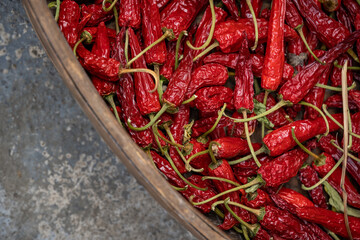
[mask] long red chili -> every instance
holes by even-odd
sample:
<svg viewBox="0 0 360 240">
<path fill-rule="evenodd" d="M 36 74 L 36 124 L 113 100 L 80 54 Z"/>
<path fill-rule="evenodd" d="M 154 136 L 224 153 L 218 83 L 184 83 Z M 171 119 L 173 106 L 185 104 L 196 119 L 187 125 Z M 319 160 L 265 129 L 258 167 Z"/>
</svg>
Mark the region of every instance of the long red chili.
<svg viewBox="0 0 360 240">
<path fill-rule="evenodd" d="M 123 26 L 130 27 L 136 29 L 140 28 L 141 24 L 141 13 L 140 9 L 141 5 L 140 4 L 140 0 L 122 0 L 120 5 L 118 22 L 119 26 Z"/>
<path fill-rule="evenodd" d="M 78 39 L 78 29 L 77 27 L 79 23 L 80 15 L 80 10 L 79 6 L 75 1 L 69 0 L 65 0 L 61 3 L 60 7 L 59 18 L 58 23 L 59 27 L 63 34 L 65 38 L 71 47 L 75 47 L 74 46 Z"/>
</svg>

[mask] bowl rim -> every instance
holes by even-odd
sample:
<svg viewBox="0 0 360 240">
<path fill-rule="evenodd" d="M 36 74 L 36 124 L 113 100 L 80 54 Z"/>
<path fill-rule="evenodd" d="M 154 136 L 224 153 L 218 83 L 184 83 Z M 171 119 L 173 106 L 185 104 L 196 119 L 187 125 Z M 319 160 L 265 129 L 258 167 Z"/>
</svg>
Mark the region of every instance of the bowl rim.
<svg viewBox="0 0 360 240">
<path fill-rule="evenodd" d="M 230 236 L 221 230 L 199 211 L 195 210 L 193 206 L 176 192 L 153 166 L 149 157 L 134 143 L 129 135 L 117 121 L 101 97 L 93 86 L 88 76 L 73 54 L 69 45 L 68 45 L 44 0 L 21 0 L 32 25 L 46 52 L 71 93 L 89 119 L 92 124 L 100 135 L 120 161 L 125 165 L 127 169 L 137 180 L 160 204 L 174 218 L 199 239 L 231 239 Z"/>
</svg>

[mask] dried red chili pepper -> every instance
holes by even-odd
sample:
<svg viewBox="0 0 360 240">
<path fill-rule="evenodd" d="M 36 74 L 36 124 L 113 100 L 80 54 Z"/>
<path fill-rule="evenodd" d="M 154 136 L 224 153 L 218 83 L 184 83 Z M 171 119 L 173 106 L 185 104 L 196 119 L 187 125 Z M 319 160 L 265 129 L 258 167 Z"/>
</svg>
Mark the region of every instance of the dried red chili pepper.
<svg viewBox="0 0 360 240">
<path fill-rule="evenodd" d="M 86 24 L 86 26 L 91 26 L 89 27 L 96 26 L 101 22 L 106 22 L 112 19 L 113 17 L 113 13 L 114 12 L 110 11 L 107 12 L 103 10 L 102 4 L 92 4 L 88 5 L 82 4 L 81 7 L 81 18 L 83 18 L 90 14 L 91 14 L 91 16 L 89 20 Z M 106 7 L 108 7 L 112 4 L 109 3 L 106 3 Z"/>
<path fill-rule="evenodd" d="M 236 2 L 235 0 L 222 0 L 223 3 L 226 7 L 230 13 L 232 17 L 234 20 L 238 20 L 240 17 L 239 11 L 237 7 Z"/>
<path fill-rule="evenodd" d="M 187 30 L 199 12 L 205 5 L 207 2 L 207 0 L 174 0 L 167 5 L 160 13 L 161 19 L 161 26 L 164 28 L 173 30 L 173 32 L 177 39 L 181 31 Z"/>
<path fill-rule="evenodd" d="M 319 182 L 319 178 L 316 172 L 311 166 L 308 165 L 304 165 L 300 170 L 300 180 L 304 186 L 309 187 L 310 187 L 314 185 L 318 182 Z M 323 208 L 327 209 L 327 203 L 323 188 L 322 186 L 319 186 L 309 191 L 309 194 L 311 198 L 317 207 Z M 301 207 L 303 206 L 299 206 L 297 207 Z"/>
<path fill-rule="evenodd" d="M 192 73 L 191 77 L 191 81 L 187 89 L 186 96 L 185 94 L 186 99 L 190 98 L 196 91 L 203 87 L 208 86 L 220 86 L 225 84 L 228 78 L 228 73 L 226 67 L 223 66 L 219 64 L 207 64 L 199 67 L 195 69 Z"/>
<path fill-rule="evenodd" d="M 213 113 L 218 111 L 224 104 L 225 102 L 227 105 L 227 109 L 233 109 L 232 100 L 233 95 L 233 91 L 229 88 L 222 86 L 213 86 L 209 87 L 205 87 L 198 90 L 195 94 L 197 97 L 194 101 L 194 103 L 197 109 L 198 109 L 203 113 Z"/>
<path fill-rule="evenodd" d="M 248 178 L 249 177 L 253 177 L 257 175 L 257 171 L 259 168 L 253 159 L 249 159 L 249 160 L 241 162 L 237 164 L 233 165 L 231 161 L 230 163 L 232 166 L 234 173 L 237 178 L 242 177 Z M 272 161 L 272 158 L 264 154 L 262 154 L 258 156 L 258 159 L 261 164 L 262 165 L 266 164 L 271 161 Z M 254 145 L 254 149 L 255 151 L 259 149 L 256 145 Z"/>
<path fill-rule="evenodd" d="M 205 170 L 200 174 L 207 175 L 208 173 L 208 166 L 211 162 L 211 160 L 209 154 L 203 154 L 194 158 L 190 163 L 191 166 L 197 169 L 199 169 L 203 168 Z M 202 152 L 206 150 L 203 144 L 199 142 L 195 139 L 193 138 L 186 144 L 185 149 L 185 150 L 188 154 L 185 155 L 186 160 L 187 160 L 193 155 L 199 152 Z"/>
<path fill-rule="evenodd" d="M 241 17 L 244 18 L 252 18 L 252 15 L 248 6 L 246 2 L 246 0 L 240 0 L 241 9 L 240 7 Z M 259 17 L 262 6 L 262 1 L 260 0 L 251 0 L 251 4 L 254 11 L 255 15 L 257 18 Z M 260 17 L 263 18 L 263 16 Z"/>
<path fill-rule="evenodd" d="M 352 20 L 352 22 L 355 22 L 356 16 L 360 11 L 360 6 L 357 2 L 356 0 L 346 0 L 342 1 L 343 6 L 346 8 Z"/>
<path fill-rule="evenodd" d="M 117 84 L 113 82 L 107 81 L 100 79 L 95 76 L 92 76 L 91 79 L 94 86 L 101 96 L 105 96 L 110 94 L 115 93 L 118 86 Z"/>
<path fill-rule="evenodd" d="M 261 87 L 266 90 L 275 91 L 278 87 L 280 85 L 283 73 L 285 60 L 284 53 L 284 26 L 286 7 L 286 0 L 274 0 L 272 3 L 271 13 L 269 23 L 268 29 L 267 46 L 266 53 L 264 61 L 264 66 L 261 77 Z"/>
<path fill-rule="evenodd" d="M 254 208 L 258 208 L 269 205 L 274 205 L 270 197 L 265 191 L 261 189 L 257 189 L 257 191 L 251 195 L 247 194 L 250 196 L 244 197 L 244 204 L 249 207 Z M 251 197 L 250 198 L 250 199 L 247 198 Z"/>
<path fill-rule="evenodd" d="M 217 119 L 217 116 L 213 116 L 209 117 L 201 118 L 197 120 L 196 120 L 192 128 L 192 137 L 196 138 L 203 134 L 207 131 L 213 126 Z M 229 119 L 223 116 L 220 120 L 217 126 L 217 128 L 224 128 L 232 125 L 232 121 Z M 214 135 L 214 132 L 213 132 L 209 135 L 211 139 L 216 139 L 220 137 L 218 137 Z"/>
<path fill-rule="evenodd" d="M 360 195 L 347 177 L 345 177 L 345 182 L 344 186 L 347 193 L 348 198 L 348 204 L 355 207 L 359 208 L 360 206 Z M 317 171 L 322 178 L 335 166 L 335 162 L 331 156 L 330 154 L 324 153 L 326 157 L 323 164 L 318 166 L 314 163 L 313 164 L 314 169 Z M 327 180 L 332 187 L 341 194 L 342 192 L 341 188 L 340 187 L 341 173 L 341 169 L 337 168 L 329 177 Z"/>
<path fill-rule="evenodd" d="M 176 42 L 168 42 L 167 45 L 167 54 L 165 63 L 160 68 L 160 75 L 166 78 L 166 79 L 170 79 L 174 71 L 175 61 Z M 180 54 L 182 53 L 183 47 L 182 49 L 182 44 L 180 44 L 179 53 Z"/>
<path fill-rule="evenodd" d="M 110 42 L 107 33 L 107 29 L 104 22 L 102 22 L 98 25 L 97 36 L 91 52 L 96 55 L 105 58 L 110 58 Z"/>
<path fill-rule="evenodd" d="M 156 4 L 159 9 L 161 10 L 167 5 L 170 0 L 153 0 Z"/>
<path fill-rule="evenodd" d="M 120 5 L 118 22 L 119 26 L 123 26 L 130 27 L 135 29 L 139 29 L 141 25 L 141 15 L 140 6 L 141 8 L 140 0 L 122 0 Z"/>
<path fill-rule="evenodd" d="M 350 90 L 349 93 L 349 97 L 353 102 L 354 100 L 354 105 L 355 103 L 358 108 L 359 110 L 360 108 L 360 91 L 358 90 Z"/>
<path fill-rule="evenodd" d="M 343 24 L 349 31 L 349 32 L 353 32 L 352 29 L 352 22 L 350 16 L 346 10 L 345 10 L 343 6 L 339 6 L 341 7 L 336 12 L 336 16 L 339 22 Z"/>
<path fill-rule="evenodd" d="M 352 132 L 358 134 L 360 134 L 360 112 L 357 112 L 351 116 L 352 128 Z M 353 138 L 352 141 L 352 146 L 350 150 L 357 153 L 360 153 L 360 139 L 358 138 Z"/>
<path fill-rule="evenodd" d="M 87 27 L 83 29 L 80 36 L 83 37 L 83 34 L 87 34 L 85 35 L 89 36 L 90 42 L 88 42 L 88 38 L 85 43 L 90 43 L 88 44 L 95 42 L 97 36 L 97 32 L 98 28 L 96 27 Z M 108 37 L 112 41 L 116 38 L 116 34 L 117 35 L 115 30 L 110 28 L 106 28 Z"/>
<path fill-rule="evenodd" d="M 331 85 L 334 86 L 341 86 L 341 68 L 334 66 L 331 75 Z M 353 64 L 352 58 L 347 54 L 341 54 L 337 59 L 338 64 L 342 65 L 345 64 L 346 61 L 348 61 L 348 66 L 352 66 Z M 353 82 L 353 74 L 351 70 L 347 70 L 347 82 L 348 86 L 351 86 Z"/>
<path fill-rule="evenodd" d="M 360 13 L 356 15 L 356 18 L 354 23 L 355 27 L 356 30 L 360 30 Z M 360 55 L 360 40 L 358 39 L 356 43 L 357 54 Z"/>
<path fill-rule="evenodd" d="M 335 94 L 326 99 L 327 100 L 323 103 L 327 105 L 327 107 L 340 108 L 344 107 L 343 106 L 342 95 L 340 94 Z M 349 96 L 348 105 L 349 109 L 352 110 L 357 110 L 359 109 L 355 101 Z"/>
<path fill-rule="evenodd" d="M 78 39 L 78 27 L 80 16 L 80 10 L 79 6 L 75 1 L 69 0 L 65 0 L 61 3 L 60 7 L 59 18 L 58 23 L 59 27 L 63 34 L 65 38 L 71 47 L 75 47 L 74 46 Z"/>
<path fill-rule="evenodd" d="M 227 127 L 227 135 L 231 137 L 237 137 L 246 138 L 245 129 L 244 123 L 238 123 L 232 122 L 232 124 L 228 126 Z M 248 122 L 248 130 L 250 135 L 252 135 L 254 132 L 257 124 L 257 120 L 253 120 Z M 236 111 L 236 112 L 233 113 L 232 118 L 243 119 L 243 114 L 240 113 Z M 248 117 L 252 117 L 255 116 L 255 113 L 251 113 Z"/>
<path fill-rule="evenodd" d="M 265 8 L 261 11 L 260 16 L 260 18 L 264 18 L 264 19 L 268 20 L 270 19 L 271 11 L 269 8 Z"/>
<path fill-rule="evenodd" d="M 212 150 L 215 157 L 219 159 L 231 159 L 238 156 L 246 155 L 250 153 L 250 150 L 247 141 L 241 138 L 229 137 L 225 137 L 217 139 L 211 141 L 217 143 L 212 145 Z M 258 144 L 254 143 L 253 145 L 258 147 L 259 148 Z"/>
</svg>

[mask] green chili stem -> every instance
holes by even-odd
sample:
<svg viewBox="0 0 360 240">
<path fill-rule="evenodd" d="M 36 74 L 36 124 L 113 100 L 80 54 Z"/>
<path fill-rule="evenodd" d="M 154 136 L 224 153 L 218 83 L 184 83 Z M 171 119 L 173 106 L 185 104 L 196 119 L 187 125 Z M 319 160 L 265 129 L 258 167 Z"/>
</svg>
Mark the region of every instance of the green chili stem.
<svg viewBox="0 0 360 240">
<path fill-rule="evenodd" d="M 316 110 L 323 118 L 325 122 L 326 126 L 326 133 L 325 131 L 324 136 L 327 136 L 328 135 L 330 130 L 329 125 L 329 123 L 325 115 L 319 108 L 312 104 L 302 101 L 298 103 L 301 105 L 302 105 L 310 107 Z"/>
<path fill-rule="evenodd" d="M 235 72 L 230 72 L 229 70 L 228 75 L 229 76 L 235 76 Z"/>
<path fill-rule="evenodd" d="M 56 0 L 56 8 L 55 17 L 55 21 L 58 22 L 60 9 L 60 0 Z"/>
<path fill-rule="evenodd" d="M 216 206 L 215 209 L 213 211 L 222 219 L 223 219 L 225 215 L 220 211 L 220 208 L 219 210 Z M 241 233 L 242 233 L 242 229 L 241 231 L 238 227 L 234 226 L 233 227 L 233 228 L 236 232 Z"/>
<path fill-rule="evenodd" d="M 55 1 L 48 3 L 48 8 L 58 7 L 57 6 L 57 2 Z"/>
<path fill-rule="evenodd" d="M 336 91 L 341 92 L 341 88 L 337 87 L 334 87 L 318 83 L 316 83 L 315 86 L 326 89 L 333 91 Z M 351 90 L 355 88 L 356 88 L 356 82 L 353 82 L 353 84 L 351 86 L 346 89 Z"/>
<path fill-rule="evenodd" d="M 113 94 L 112 94 L 105 96 L 105 98 L 107 101 L 111 106 L 112 107 L 116 118 L 119 123 L 122 124 L 119 116 L 117 111 L 115 103 L 114 104 Z"/>
<path fill-rule="evenodd" d="M 204 44 L 199 47 L 197 47 L 193 46 L 189 40 L 186 41 L 187 46 L 192 49 L 195 50 L 200 50 L 205 48 L 210 44 L 213 37 L 214 31 L 215 31 L 216 17 L 213 0 L 209 0 L 211 13 L 212 17 L 212 21 L 210 30 L 209 35 L 207 39 L 204 43 Z"/>
<path fill-rule="evenodd" d="M 327 180 L 329 176 L 333 173 L 342 162 L 344 158 L 343 159 L 343 155 L 340 159 L 328 173 L 318 182 L 312 186 L 308 187 L 307 187 L 303 185 L 302 184 L 302 189 L 306 190 L 307 191 L 313 190 L 314 189 L 320 185 L 325 181 Z"/>
<path fill-rule="evenodd" d="M 293 126 L 291 129 L 292 136 L 294 140 L 301 149 L 309 155 L 313 157 L 317 160 L 319 161 L 322 159 L 319 156 L 312 152 L 303 145 L 297 138 L 294 131 L 295 128 Z"/>
<path fill-rule="evenodd" d="M 271 113 L 279 109 L 284 106 L 290 106 L 291 104 L 292 103 L 282 100 L 281 99 L 275 106 L 268 110 L 258 115 L 245 119 L 241 119 L 233 118 L 225 114 L 222 114 L 225 116 L 229 118 L 235 122 L 235 123 L 242 122 L 247 122 L 258 119 L 259 118 L 266 116 Z"/>
<path fill-rule="evenodd" d="M 125 33 L 125 42 L 124 51 L 125 57 L 127 64 L 129 61 L 129 37 L 128 28 Z"/>
<path fill-rule="evenodd" d="M 76 54 L 77 49 L 80 44 L 81 43 L 87 39 L 88 38 L 84 37 L 82 38 L 77 42 L 76 43 L 74 46 L 73 51 L 74 55 L 77 56 L 77 52 Z"/>
<path fill-rule="evenodd" d="M 193 184 L 186 179 L 178 170 L 176 166 L 171 158 L 167 152 L 164 153 L 164 154 L 173 169 L 182 180 L 188 185 L 194 188 L 202 191 L 206 191 L 209 188 L 205 187 L 207 188 L 201 188 Z"/>
<path fill-rule="evenodd" d="M 215 48 L 219 46 L 219 42 L 215 40 L 213 44 L 212 44 L 202 52 L 193 59 L 193 61 L 195 61 L 202 57 L 208 53 Z"/>
<path fill-rule="evenodd" d="M 160 171 L 159 170 L 156 165 L 152 157 L 151 153 L 149 149 L 144 150 L 145 152 L 152 161 L 151 160 L 153 167 L 154 165 L 155 170 L 156 168 L 160 174 L 164 176 L 163 177 L 166 179 L 168 178 Z"/>
<path fill-rule="evenodd" d="M 186 36 L 188 35 L 187 31 L 181 31 L 177 40 L 176 44 L 175 59 L 175 64 L 174 69 L 176 70 L 178 68 L 179 62 L 179 54 L 180 44 L 182 39 L 184 35 Z"/>
<path fill-rule="evenodd" d="M 254 157 L 252 156 L 254 155 L 250 154 L 246 156 L 236 160 L 230 161 L 229 160 L 229 165 L 233 165 L 249 160 Z M 266 151 L 266 147 L 264 146 L 263 146 L 258 150 L 253 153 L 256 155 L 258 155 L 264 153 Z"/>
<path fill-rule="evenodd" d="M 128 69 L 122 68 L 120 65 L 119 68 L 119 78 L 120 76 L 120 75 L 128 73 L 135 73 L 140 72 L 147 73 L 151 75 L 152 75 L 155 81 L 155 87 L 151 90 L 148 92 L 152 93 L 156 91 L 158 87 L 159 83 L 159 76 L 153 71 L 149 69 L 145 68 Z"/>
<path fill-rule="evenodd" d="M 333 232 L 326 229 L 329 235 L 335 240 L 340 240 L 340 238 Z"/>
<path fill-rule="evenodd" d="M 163 81 L 161 80 L 160 79 L 159 66 L 158 64 L 154 64 L 154 71 L 157 76 L 159 80 L 159 83 L 157 87 L 157 91 L 159 96 L 159 100 L 162 105 L 162 98 L 163 92 L 162 85 Z"/>
<path fill-rule="evenodd" d="M 335 143 L 335 140 L 331 140 L 330 143 L 339 150 L 343 152 L 345 151 L 339 146 Z M 360 162 L 360 158 L 355 157 L 355 156 L 350 153 L 348 153 L 348 156 L 354 160 Z"/>
<path fill-rule="evenodd" d="M 247 230 L 246 226 L 242 224 L 241 223 L 242 232 L 243 230 L 243 235 L 245 239 L 246 240 L 250 240 Z"/>
<path fill-rule="evenodd" d="M 153 125 L 161 116 L 170 106 L 169 104 L 165 103 L 158 113 L 155 115 L 153 119 L 149 121 L 149 123 L 142 127 L 135 127 L 131 125 L 131 120 L 129 119 L 127 120 L 127 124 L 130 129 L 134 131 L 143 131 L 147 129 Z"/>
<path fill-rule="evenodd" d="M 161 136 L 158 131 L 157 123 L 156 123 L 150 127 L 152 127 L 152 130 L 154 135 L 155 141 L 158 146 L 158 148 L 159 148 L 162 155 L 164 155 L 164 151 L 165 152 L 161 145 L 160 141 L 159 140 L 159 136 Z M 150 119 L 152 119 L 154 117 L 153 114 L 150 114 Z"/>
<path fill-rule="evenodd" d="M 198 138 L 199 139 L 203 139 L 207 137 L 211 132 L 213 132 L 220 121 L 223 114 L 226 108 L 227 104 L 225 103 L 222 108 L 218 113 L 218 117 L 212 127 Z"/>
<path fill-rule="evenodd" d="M 259 85 L 258 79 L 256 78 L 254 78 L 254 89 L 255 95 L 256 95 L 260 94 L 261 90 L 260 86 Z"/>
<path fill-rule="evenodd" d="M 220 143 L 213 141 L 209 143 L 208 151 L 213 164 L 216 165 L 218 162 L 215 157 L 212 149 L 213 145 L 221 146 L 220 145 Z"/>
<path fill-rule="evenodd" d="M 336 59 L 333 64 L 334 64 L 335 67 L 342 69 L 344 67 L 342 65 L 338 64 L 338 62 Z M 350 70 L 360 70 L 360 67 L 352 66 L 348 66 L 347 69 Z"/>
<path fill-rule="evenodd" d="M 304 25 L 301 25 L 295 28 L 295 31 L 296 29 L 298 33 L 310 54 L 313 56 L 316 61 L 323 65 L 327 64 L 326 63 L 321 61 L 313 52 L 307 42 L 302 30 L 303 26 Z"/>
<path fill-rule="evenodd" d="M 348 123 L 350 131 L 352 129 L 352 125 L 350 113 L 348 108 L 348 121 L 350 123 Z M 351 149 L 353 141 L 352 142 L 352 137 L 353 136 L 349 135 L 349 140 L 348 149 Z"/>
<path fill-rule="evenodd" d="M 247 142 L 252 156 L 255 162 L 258 167 L 261 167 L 261 165 L 254 151 L 250 137 L 249 132 L 248 126 L 248 122 L 246 122 L 244 123 L 245 129 L 245 133 Z M 246 119 L 247 119 L 247 113 L 245 109 L 242 113 L 243 114 L 243 118 Z"/>
<path fill-rule="evenodd" d="M 167 143 L 173 146 L 180 147 L 178 148 L 183 148 L 184 146 L 180 144 L 176 143 L 174 143 L 165 138 L 158 133 L 157 134 L 159 138 L 160 138 Z M 152 126 L 157 125 L 157 123 L 155 124 Z"/>
<path fill-rule="evenodd" d="M 115 6 L 113 9 L 113 10 L 115 21 L 115 28 L 117 35 L 120 31 L 119 24 L 117 18 L 118 20 L 118 12 Z"/>
<path fill-rule="evenodd" d="M 356 0 L 356 1 L 360 6 L 360 0 Z"/>
<path fill-rule="evenodd" d="M 246 0 L 247 5 L 251 13 L 253 22 L 254 24 L 255 35 L 255 39 L 254 46 L 250 48 L 252 49 L 250 50 L 254 51 L 257 47 L 258 43 L 258 28 L 256 16 L 250 0 Z"/>
<path fill-rule="evenodd" d="M 268 96 L 270 92 L 269 90 L 265 90 L 263 102 L 263 103 L 265 107 L 265 111 L 266 109 L 266 107 Z M 265 134 L 265 123 L 264 120 L 261 124 L 261 135 L 262 139 L 264 138 Z"/>
<path fill-rule="evenodd" d="M 209 152 L 209 150 L 203 150 L 205 151 L 198 152 L 190 156 L 187 160 L 187 164 L 191 164 L 189 163 L 195 158 L 202 155 L 210 153 Z"/>
<path fill-rule="evenodd" d="M 225 178 L 216 177 L 210 176 L 206 176 L 202 177 L 202 179 L 203 181 L 208 179 L 212 180 L 216 180 L 226 182 L 233 185 L 238 187 L 241 186 L 239 183 L 235 182 Z"/>
<path fill-rule="evenodd" d="M 193 96 L 186 100 L 182 102 L 182 106 L 183 105 L 187 104 L 193 101 L 197 98 L 197 95 L 193 95 Z"/>
<path fill-rule="evenodd" d="M 181 188 L 171 185 L 171 187 L 177 191 L 186 191 L 188 189 L 188 185 L 184 186 L 186 187 Z"/>
<path fill-rule="evenodd" d="M 113 8 L 117 2 L 117 0 L 114 0 L 108 8 L 107 9 L 105 5 L 107 1 L 108 2 L 112 2 L 109 0 L 104 0 L 102 3 L 102 9 L 106 12 L 110 11 L 112 8 L 113 10 Z"/>
<path fill-rule="evenodd" d="M 264 216 L 265 212 L 265 209 L 264 208 L 256 209 L 248 207 L 242 204 L 236 202 L 228 201 L 227 204 L 239 207 L 248 211 L 252 213 L 257 216 L 258 219 Z"/>
<path fill-rule="evenodd" d="M 331 115 L 327 110 L 326 107 L 328 106 L 325 104 L 322 105 L 323 110 L 326 115 L 327 116 L 338 126 L 342 129 L 344 129 L 342 125 L 332 116 Z M 349 134 L 354 137 L 359 138 L 360 138 L 360 135 L 356 134 L 351 131 L 349 131 Z"/>
<path fill-rule="evenodd" d="M 349 48 L 347 51 L 348 54 L 358 63 L 360 63 L 359 59 L 355 52 L 354 52 L 352 48 Z"/>
</svg>

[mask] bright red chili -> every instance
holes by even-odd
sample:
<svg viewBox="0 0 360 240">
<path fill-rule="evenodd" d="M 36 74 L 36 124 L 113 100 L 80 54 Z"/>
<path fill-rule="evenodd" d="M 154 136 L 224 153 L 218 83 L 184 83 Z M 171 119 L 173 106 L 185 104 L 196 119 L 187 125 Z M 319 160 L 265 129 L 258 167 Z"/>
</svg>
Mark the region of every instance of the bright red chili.
<svg viewBox="0 0 360 240">
<path fill-rule="evenodd" d="M 81 7 L 81 18 L 83 18 L 90 14 L 91 16 L 89 20 L 86 24 L 86 26 L 91 26 L 89 27 L 96 26 L 101 22 L 106 22 L 112 19 L 113 17 L 113 11 L 109 11 L 107 12 L 103 10 L 102 5 L 103 4 L 92 4 L 88 5 L 82 4 Z M 106 3 L 106 6 L 109 7 L 110 5 L 110 3 Z"/>
<path fill-rule="evenodd" d="M 232 122 L 232 124 L 228 126 L 227 127 L 227 135 L 231 137 L 237 137 L 246 138 L 245 127 L 244 123 L 238 123 Z M 250 136 L 254 133 L 257 124 L 257 120 L 252 120 L 248 122 L 248 128 Z M 243 114 L 236 111 L 231 116 L 232 118 L 243 119 Z M 255 116 L 256 114 L 254 113 L 252 113 L 248 115 L 249 118 Z"/>
<path fill-rule="evenodd" d="M 78 27 L 80 16 L 80 10 L 79 6 L 75 1 L 69 0 L 64 0 L 60 5 L 59 19 L 58 21 L 59 27 L 63 34 L 65 38 L 71 47 L 75 47 L 74 46 L 78 39 Z"/>
<path fill-rule="evenodd" d="M 217 112 L 224 104 L 225 102 L 227 105 L 227 109 L 233 109 L 232 98 L 233 100 L 233 91 L 229 88 L 222 86 L 213 86 L 209 87 L 205 87 L 198 90 L 195 94 L 197 97 L 194 101 L 194 103 L 197 109 L 198 109 L 203 113 L 217 113 Z"/>
<path fill-rule="evenodd" d="M 140 6 L 141 8 L 140 0 L 122 0 L 120 5 L 118 22 L 119 26 L 123 26 L 130 27 L 136 29 L 140 28 L 141 24 L 141 15 Z"/>
<path fill-rule="evenodd" d="M 241 9 L 240 7 L 241 17 L 244 18 L 252 18 L 252 15 L 248 6 L 246 2 L 246 0 L 240 0 Z M 259 17 L 261 8 L 262 8 L 262 1 L 260 0 L 252 0 L 250 1 L 256 17 L 257 18 Z"/>
<path fill-rule="evenodd" d="M 213 144 L 215 145 L 212 145 L 212 151 L 214 152 L 214 156 L 219 159 L 231 159 L 235 157 L 245 155 L 250 153 L 250 150 L 246 140 L 242 139 L 243 138 L 228 137 L 224 137 L 222 138 L 216 139 L 211 142 L 215 142 L 220 145 Z M 255 143 L 254 143 L 253 145 L 259 145 Z"/>
</svg>

